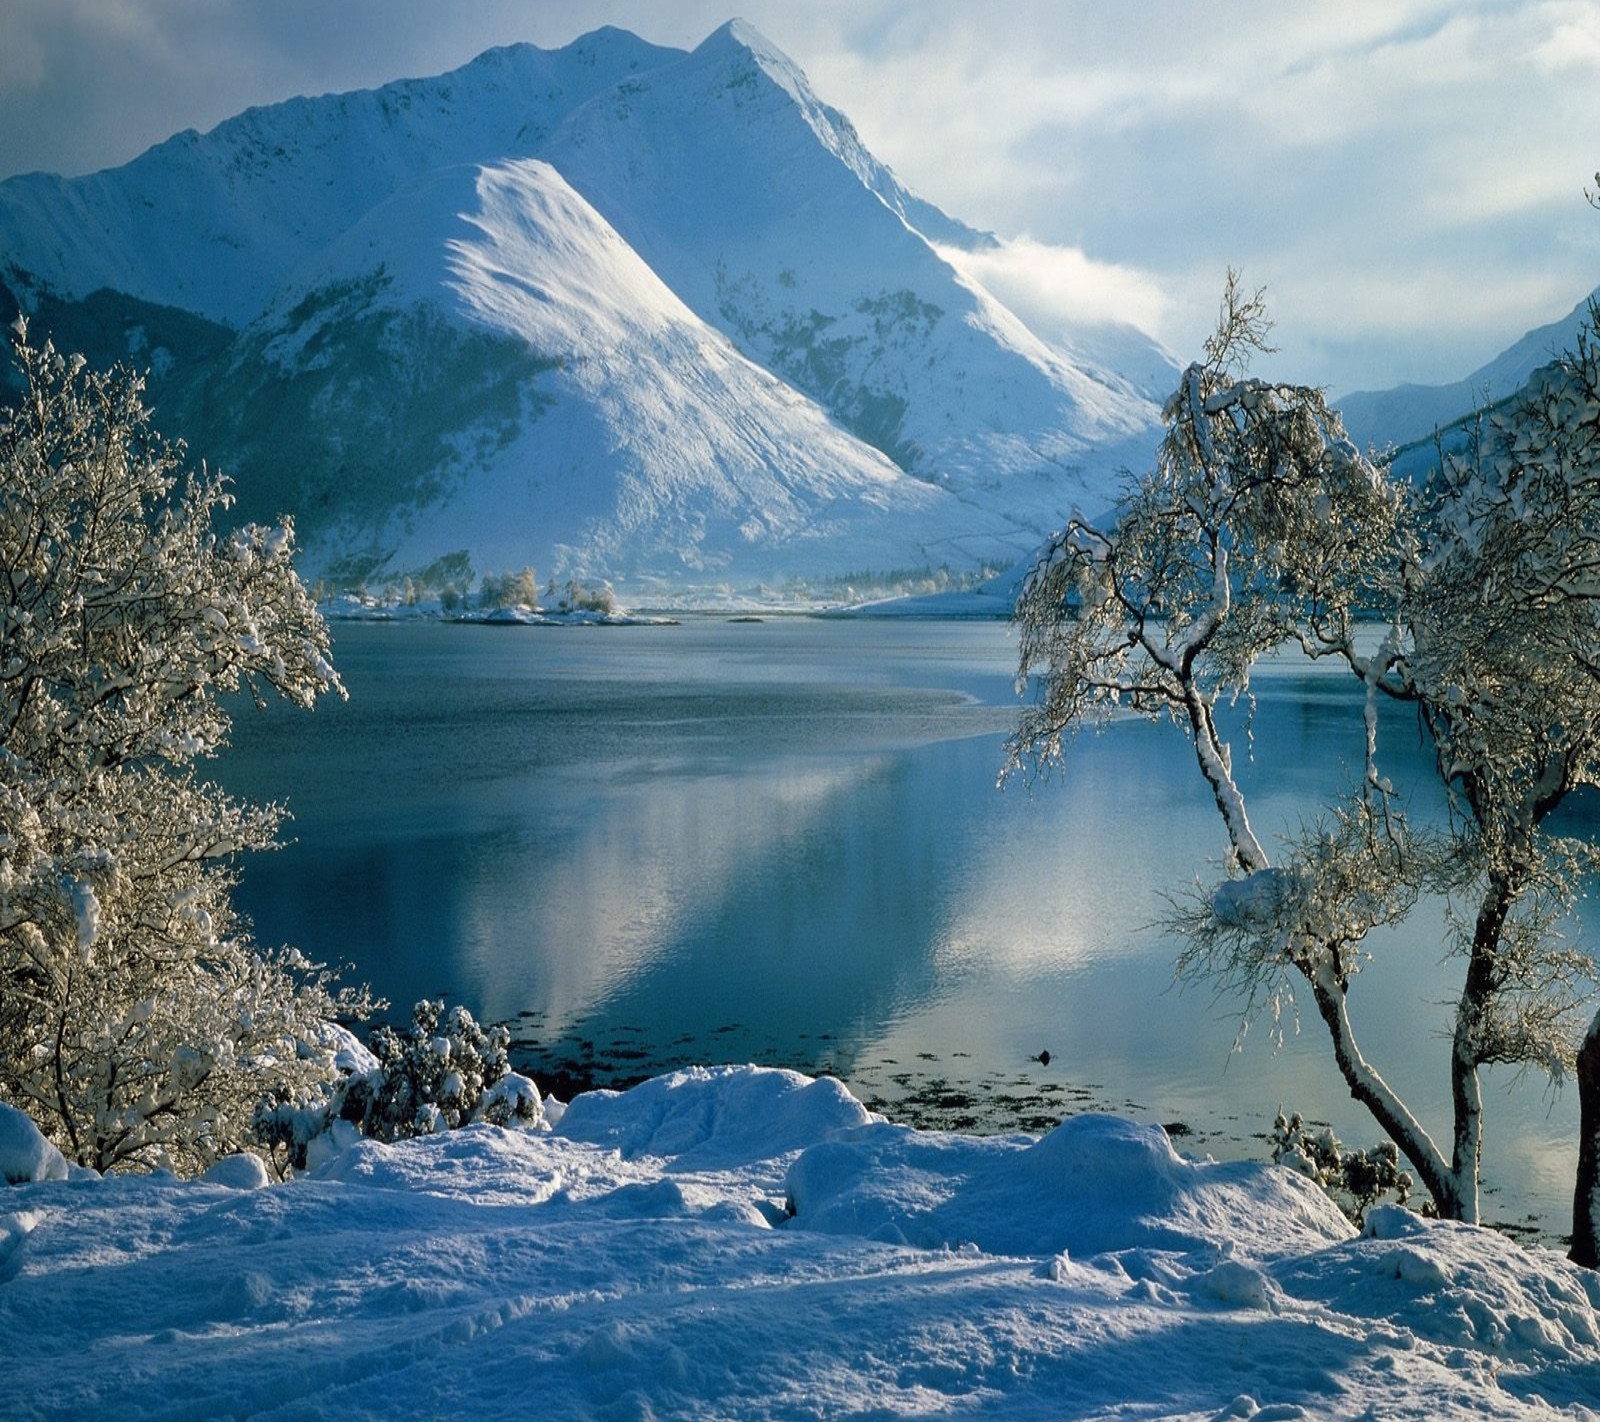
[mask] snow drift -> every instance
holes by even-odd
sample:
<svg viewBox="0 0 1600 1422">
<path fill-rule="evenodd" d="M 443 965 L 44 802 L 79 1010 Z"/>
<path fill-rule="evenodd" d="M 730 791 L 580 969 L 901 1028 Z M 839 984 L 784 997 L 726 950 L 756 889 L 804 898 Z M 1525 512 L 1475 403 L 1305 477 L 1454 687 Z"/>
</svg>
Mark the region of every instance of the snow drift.
<svg viewBox="0 0 1600 1422">
<path fill-rule="evenodd" d="M 311 1176 L 267 1188 L 245 1174 L 190 1183 L 135 1177 L 28 1183 L 0 1192 L 0 1344 L 10 1417 L 391 1417 L 398 1397 L 417 1415 L 488 1412 L 545 1418 L 806 1418 L 971 1413 L 995 1417 L 1323 1418 L 1588 1416 L 1600 1402 L 1600 1285 L 1562 1259 L 1479 1230 L 1379 1208 L 1360 1237 L 1307 1183 L 1278 1166 L 1216 1164 L 1177 1157 L 1159 1129 L 1094 1116 L 1071 1120 L 1040 1141 L 910 1133 L 871 1119 L 836 1083 L 747 1067 L 681 1072 L 627 1092 L 578 1097 L 554 1130 L 471 1128 L 394 1145 L 356 1142 Z"/>
</svg>

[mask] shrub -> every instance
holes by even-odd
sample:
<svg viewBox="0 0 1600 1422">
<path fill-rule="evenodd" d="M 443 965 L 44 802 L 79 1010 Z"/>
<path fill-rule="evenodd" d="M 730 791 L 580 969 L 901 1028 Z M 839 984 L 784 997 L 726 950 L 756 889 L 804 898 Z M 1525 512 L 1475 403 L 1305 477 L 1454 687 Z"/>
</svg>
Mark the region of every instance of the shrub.
<svg viewBox="0 0 1600 1422">
<path fill-rule="evenodd" d="M 1392 1192 L 1398 1204 L 1406 1203 L 1415 1184 L 1410 1173 L 1400 1168 L 1398 1149 L 1392 1141 L 1384 1141 L 1366 1150 L 1347 1150 L 1328 1127 L 1311 1128 L 1297 1112 L 1286 1119 L 1281 1110 L 1274 1119 L 1272 1134 L 1272 1160 L 1290 1167 L 1321 1186 L 1357 1226 L 1363 1223 L 1366 1210 Z"/>
<path fill-rule="evenodd" d="M 305 708 L 341 685 L 330 663 L 327 629 L 292 565 L 293 527 L 250 525 L 218 532 L 231 498 L 218 475 L 183 469 L 182 450 L 151 430 L 139 377 L 119 369 L 104 375 L 29 339 L 19 319 L 13 348 L 23 387 L 15 406 L 0 410 L 0 565 L 7 572 L 0 645 L 0 1100 L 22 1108 L 72 1161 L 100 1170 L 126 1165 L 194 1172 L 251 1141 L 251 1109 L 264 1089 L 292 1092 L 330 1070 L 322 1044 L 326 1020 L 365 1013 L 371 1003 L 292 951 L 259 952 L 230 906 L 238 854 L 271 846 L 280 810 L 240 802 L 197 776 L 196 765 L 226 743 L 234 694 L 280 695 Z"/>
<path fill-rule="evenodd" d="M 340 1057 L 341 1077 L 310 1092 L 277 1091 L 262 1100 L 253 1118 L 257 1137 L 285 1167 L 305 1169 L 314 1143 L 343 1121 L 365 1136 L 388 1143 L 480 1122 L 504 1126 L 538 1124 L 543 1108 L 535 1083 L 510 1069 L 508 1054 L 510 1035 L 505 1025 L 482 1028 L 466 1008 L 424 999 L 415 1005 L 410 1028 L 380 1027 L 369 1037 L 369 1051 L 363 1051 L 350 1039 Z"/>
</svg>

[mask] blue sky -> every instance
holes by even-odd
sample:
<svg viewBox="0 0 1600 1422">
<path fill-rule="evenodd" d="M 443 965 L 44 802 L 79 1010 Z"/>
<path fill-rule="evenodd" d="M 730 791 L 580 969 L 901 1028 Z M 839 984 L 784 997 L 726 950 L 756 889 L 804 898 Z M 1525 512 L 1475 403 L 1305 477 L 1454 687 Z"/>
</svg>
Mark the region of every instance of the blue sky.
<svg viewBox="0 0 1600 1422">
<path fill-rule="evenodd" d="M 523 40 L 553 47 L 608 22 L 660 43 L 690 47 L 737 12 L 789 54 L 907 184 L 960 218 L 1011 240 L 984 278 L 1038 324 L 1117 313 L 1189 355 L 1210 323 L 1227 266 L 1269 293 L 1283 373 L 1340 389 L 1459 378 L 1532 327 L 1563 315 L 1600 281 L 1600 215 L 1583 202 L 1600 162 L 1600 0 L 1342 0 L 1341 4 L 1090 3 L 1075 0 L 544 0 L 4 0 L 0 7 L 0 176 L 41 167 L 73 175 L 122 162 L 181 127 L 207 128 L 246 105 L 450 69 L 492 44 Z"/>
</svg>

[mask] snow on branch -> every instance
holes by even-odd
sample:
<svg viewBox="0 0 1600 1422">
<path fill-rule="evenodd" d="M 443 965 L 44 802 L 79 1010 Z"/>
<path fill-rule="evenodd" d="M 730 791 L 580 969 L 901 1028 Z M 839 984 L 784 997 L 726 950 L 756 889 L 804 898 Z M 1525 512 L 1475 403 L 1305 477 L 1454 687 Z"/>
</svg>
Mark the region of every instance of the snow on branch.
<svg viewBox="0 0 1600 1422">
<path fill-rule="evenodd" d="M 230 693 L 276 694 L 302 706 L 343 689 L 330 661 L 328 631 L 294 569 L 292 524 L 215 532 L 231 500 L 219 475 L 184 469 L 182 448 L 152 430 L 139 377 L 125 371 L 97 372 L 45 345 L 31 346 L 19 321 L 13 350 L 24 393 L 0 418 L 0 736 L 0 1096 L 23 1104 L 70 1158 L 98 1169 L 131 1164 L 193 1170 L 249 1142 L 250 1112 L 269 1083 L 307 1080 L 330 1068 L 317 1044 L 330 1017 L 367 1011 L 366 993 L 334 988 L 332 975 L 289 953 L 259 953 L 229 902 L 238 853 L 271 846 L 280 808 L 243 804 L 195 777 L 193 766 L 227 741 Z"/>
</svg>

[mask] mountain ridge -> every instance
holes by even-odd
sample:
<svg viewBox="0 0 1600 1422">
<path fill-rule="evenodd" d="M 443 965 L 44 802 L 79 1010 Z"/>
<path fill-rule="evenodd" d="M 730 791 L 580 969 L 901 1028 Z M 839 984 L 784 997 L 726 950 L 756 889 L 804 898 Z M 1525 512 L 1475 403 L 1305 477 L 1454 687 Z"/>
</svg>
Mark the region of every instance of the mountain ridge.
<svg viewBox="0 0 1600 1422">
<path fill-rule="evenodd" d="M 1337 401 L 1349 432 L 1361 442 L 1378 447 L 1403 446 L 1425 439 L 1482 407 L 1504 400 L 1522 388 L 1537 370 L 1569 351 L 1600 295 L 1599 286 L 1559 319 L 1536 327 L 1462 379 L 1437 385 L 1403 384 L 1386 391 L 1355 391 Z"/>
<path fill-rule="evenodd" d="M 496 47 L 442 75 L 249 107 L 203 133 L 186 128 L 116 168 L 72 179 L 32 173 L 0 183 L 0 252 L 15 270 L 14 253 L 31 245 L 12 218 L 18 198 L 44 206 L 53 200 L 73 224 L 50 223 L 57 249 L 40 262 L 36 237 L 26 273 L 59 298 L 81 298 L 103 286 L 155 303 L 181 307 L 237 328 L 249 323 L 292 269 L 406 182 L 444 164 L 528 155 L 567 111 L 633 73 L 683 55 L 609 26 L 552 51 L 525 44 Z M 184 222 L 201 230 L 187 242 L 176 215 L 178 193 L 185 198 Z M 444 121 L 469 102 L 478 121 L 459 125 Z M 359 160 L 340 157 L 340 143 L 360 143 Z M 274 223 L 276 213 L 296 213 L 302 224 Z M 197 261 L 197 245 L 211 260 Z"/>
<path fill-rule="evenodd" d="M 15 305 L 84 340 L 93 359 L 132 358 L 148 365 L 159 423 L 235 474 L 243 513 L 297 516 L 309 570 L 343 578 L 395 578 L 445 564 L 484 572 L 524 563 L 670 593 L 947 562 L 960 573 L 1016 559 L 1073 510 L 1109 503 L 1116 469 L 1149 447 L 1158 412 L 1138 380 L 1044 341 L 938 252 L 995 243 L 904 188 L 789 59 L 742 21 L 731 21 L 690 52 L 659 47 L 611 27 L 554 50 L 505 45 L 440 76 L 249 109 L 204 134 L 180 133 L 119 168 L 75 180 L 32 175 L 0 183 L 0 279 Z M 1157 344 L 1119 331 L 1110 346 L 1155 365 L 1171 360 Z"/>
</svg>

